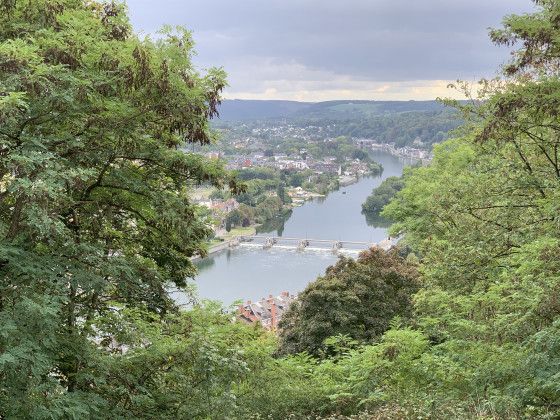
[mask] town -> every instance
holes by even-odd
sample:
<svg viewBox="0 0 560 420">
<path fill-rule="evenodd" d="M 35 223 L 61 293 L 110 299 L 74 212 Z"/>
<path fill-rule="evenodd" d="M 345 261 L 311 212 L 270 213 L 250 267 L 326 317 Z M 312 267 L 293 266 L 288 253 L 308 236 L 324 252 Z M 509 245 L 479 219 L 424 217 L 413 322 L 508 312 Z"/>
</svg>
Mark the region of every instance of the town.
<svg viewBox="0 0 560 420">
<path fill-rule="evenodd" d="M 220 139 L 215 143 L 200 148 L 197 152 L 204 154 L 207 158 L 224 160 L 227 169 L 236 173 L 239 178 L 247 184 L 247 193 L 236 196 L 203 187 L 196 189 L 193 194 L 193 201 L 208 210 L 207 220 L 214 233 L 212 245 L 216 246 L 237 236 L 255 233 L 258 226 L 289 212 L 293 208 L 303 205 L 306 201 L 325 196 L 341 187 L 353 184 L 363 177 L 380 175 L 384 168 L 371 157 L 374 152 L 382 151 L 398 157 L 424 163 L 430 162 L 432 156 L 430 146 L 415 138 L 413 145 L 399 147 L 393 143 L 379 143 L 373 139 L 344 137 L 331 137 L 337 125 L 320 126 L 311 124 L 302 126 L 285 123 L 267 125 L 259 123 L 243 124 L 233 126 L 223 125 L 218 128 Z"/>
</svg>

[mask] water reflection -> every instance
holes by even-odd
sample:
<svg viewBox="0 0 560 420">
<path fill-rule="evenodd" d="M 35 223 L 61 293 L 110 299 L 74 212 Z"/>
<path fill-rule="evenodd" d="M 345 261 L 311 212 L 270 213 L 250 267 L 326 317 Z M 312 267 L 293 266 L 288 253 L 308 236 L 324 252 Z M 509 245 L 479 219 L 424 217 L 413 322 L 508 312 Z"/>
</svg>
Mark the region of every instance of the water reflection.
<svg viewBox="0 0 560 420">
<path fill-rule="evenodd" d="M 195 264 L 199 271 L 208 269 L 215 265 L 215 261 L 214 258 L 209 257 L 203 259 L 197 260 Z"/>
<path fill-rule="evenodd" d="M 266 222 L 256 228 L 256 233 L 259 234 L 264 233 L 268 233 L 276 231 L 277 236 L 282 236 L 283 232 L 285 228 L 285 224 L 292 215 L 293 211 L 291 210 L 279 216 Z"/>
<path fill-rule="evenodd" d="M 368 213 L 362 212 L 366 220 L 367 225 L 376 228 L 383 228 L 387 229 L 390 227 L 391 223 L 388 219 L 384 218 L 381 216 Z"/>
</svg>

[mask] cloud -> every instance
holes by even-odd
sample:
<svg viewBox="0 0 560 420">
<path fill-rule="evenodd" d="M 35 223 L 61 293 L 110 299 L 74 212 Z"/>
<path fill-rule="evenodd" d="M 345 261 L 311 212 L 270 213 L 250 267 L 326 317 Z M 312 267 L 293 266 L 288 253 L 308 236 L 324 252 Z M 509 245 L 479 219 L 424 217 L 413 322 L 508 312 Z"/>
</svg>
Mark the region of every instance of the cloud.
<svg viewBox="0 0 560 420">
<path fill-rule="evenodd" d="M 504 14 L 531 11 L 532 3 L 528 0 L 239 0 L 215 0 L 211 3 L 200 0 L 128 0 L 132 21 L 137 29 L 151 34 L 164 23 L 183 25 L 193 30 L 198 52 L 196 61 L 201 67 L 223 66 L 230 75 L 228 97 L 260 97 L 291 98 L 295 97 L 318 98 L 335 95 L 383 95 L 387 97 L 407 95 L 414 99 L 440 91 L 441 81 L 494 76 L 498 66 L 508 59 L 508 51 L 492 46 L 487 37 L 487 27 L 498 26 Z"/>
</svg>

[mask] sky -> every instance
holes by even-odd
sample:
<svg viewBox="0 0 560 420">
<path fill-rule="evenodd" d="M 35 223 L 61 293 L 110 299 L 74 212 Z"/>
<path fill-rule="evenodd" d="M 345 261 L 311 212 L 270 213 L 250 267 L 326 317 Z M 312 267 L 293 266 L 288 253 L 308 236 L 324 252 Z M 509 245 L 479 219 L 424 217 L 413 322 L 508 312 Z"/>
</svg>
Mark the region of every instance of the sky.
<svg viewBox="0 0 560 420">
<path fill-rule="evenodd" d="M 193 60 L 198 68 L 223 67 L 228 74 L 229 86 L 223 94 L 228 99 L 277 99 L 315 102 L 340 99 L 397 100 L 425 100 L 456 96 L 446 85 L 458 79 L 469 81 L 496 76 L 500 65 L 508 61 L 509 50 L 492 45 L 488 37 L 488 27 L 499 27 L 504 15 L 532 12 L 534 8 L 531 0 L 127 0 L 131 19 L 136 32 L 152 35 L 165 24 L 183 26 L 192 31 L 197 53 Z"/>
</svg>

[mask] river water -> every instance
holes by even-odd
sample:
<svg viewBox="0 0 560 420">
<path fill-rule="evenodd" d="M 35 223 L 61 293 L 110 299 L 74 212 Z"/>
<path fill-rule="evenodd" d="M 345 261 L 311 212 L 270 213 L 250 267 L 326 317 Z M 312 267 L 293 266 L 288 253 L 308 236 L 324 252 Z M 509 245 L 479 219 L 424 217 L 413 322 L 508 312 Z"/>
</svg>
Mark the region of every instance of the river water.
<svg viewBox="0 0 560 420">
<path fill-rule="evenodd" d="M 330 252 L 309 250 L 299 251 L 273 247 L 269 249 L 239 247 L 218 253 L 197 262 L 199 273 L 195 279 L 200 299 L 219 300 L 225 305 L 229 305 L 238 300 L 257 300 L 270 294 L 276 295 L 283 291 L 288 291 L 295 294 L 303 290 L 307 284 L 323 273 L 328 266 L 336 262 L 338 257 Z M 325 198 L 317 199 L 294 209 L 289 218 L 262 229 L 261 234 L 269 233 L 275 236 L 368 242 L 378 242 L 387 237 L 387 228 L 383 226 L 369 224 L 361 213 L 361 206 L 371 191 L 387 177 L 401 175 L 406 162 L 385 152 L 373 152 L 372 157 L 383 165 L 384 169 L 382 176 L 363 178 L 356 183 L 333 192 Z M 356 256 L 357 252 L 349 252 L 351 256 Z"/>
</svg>

